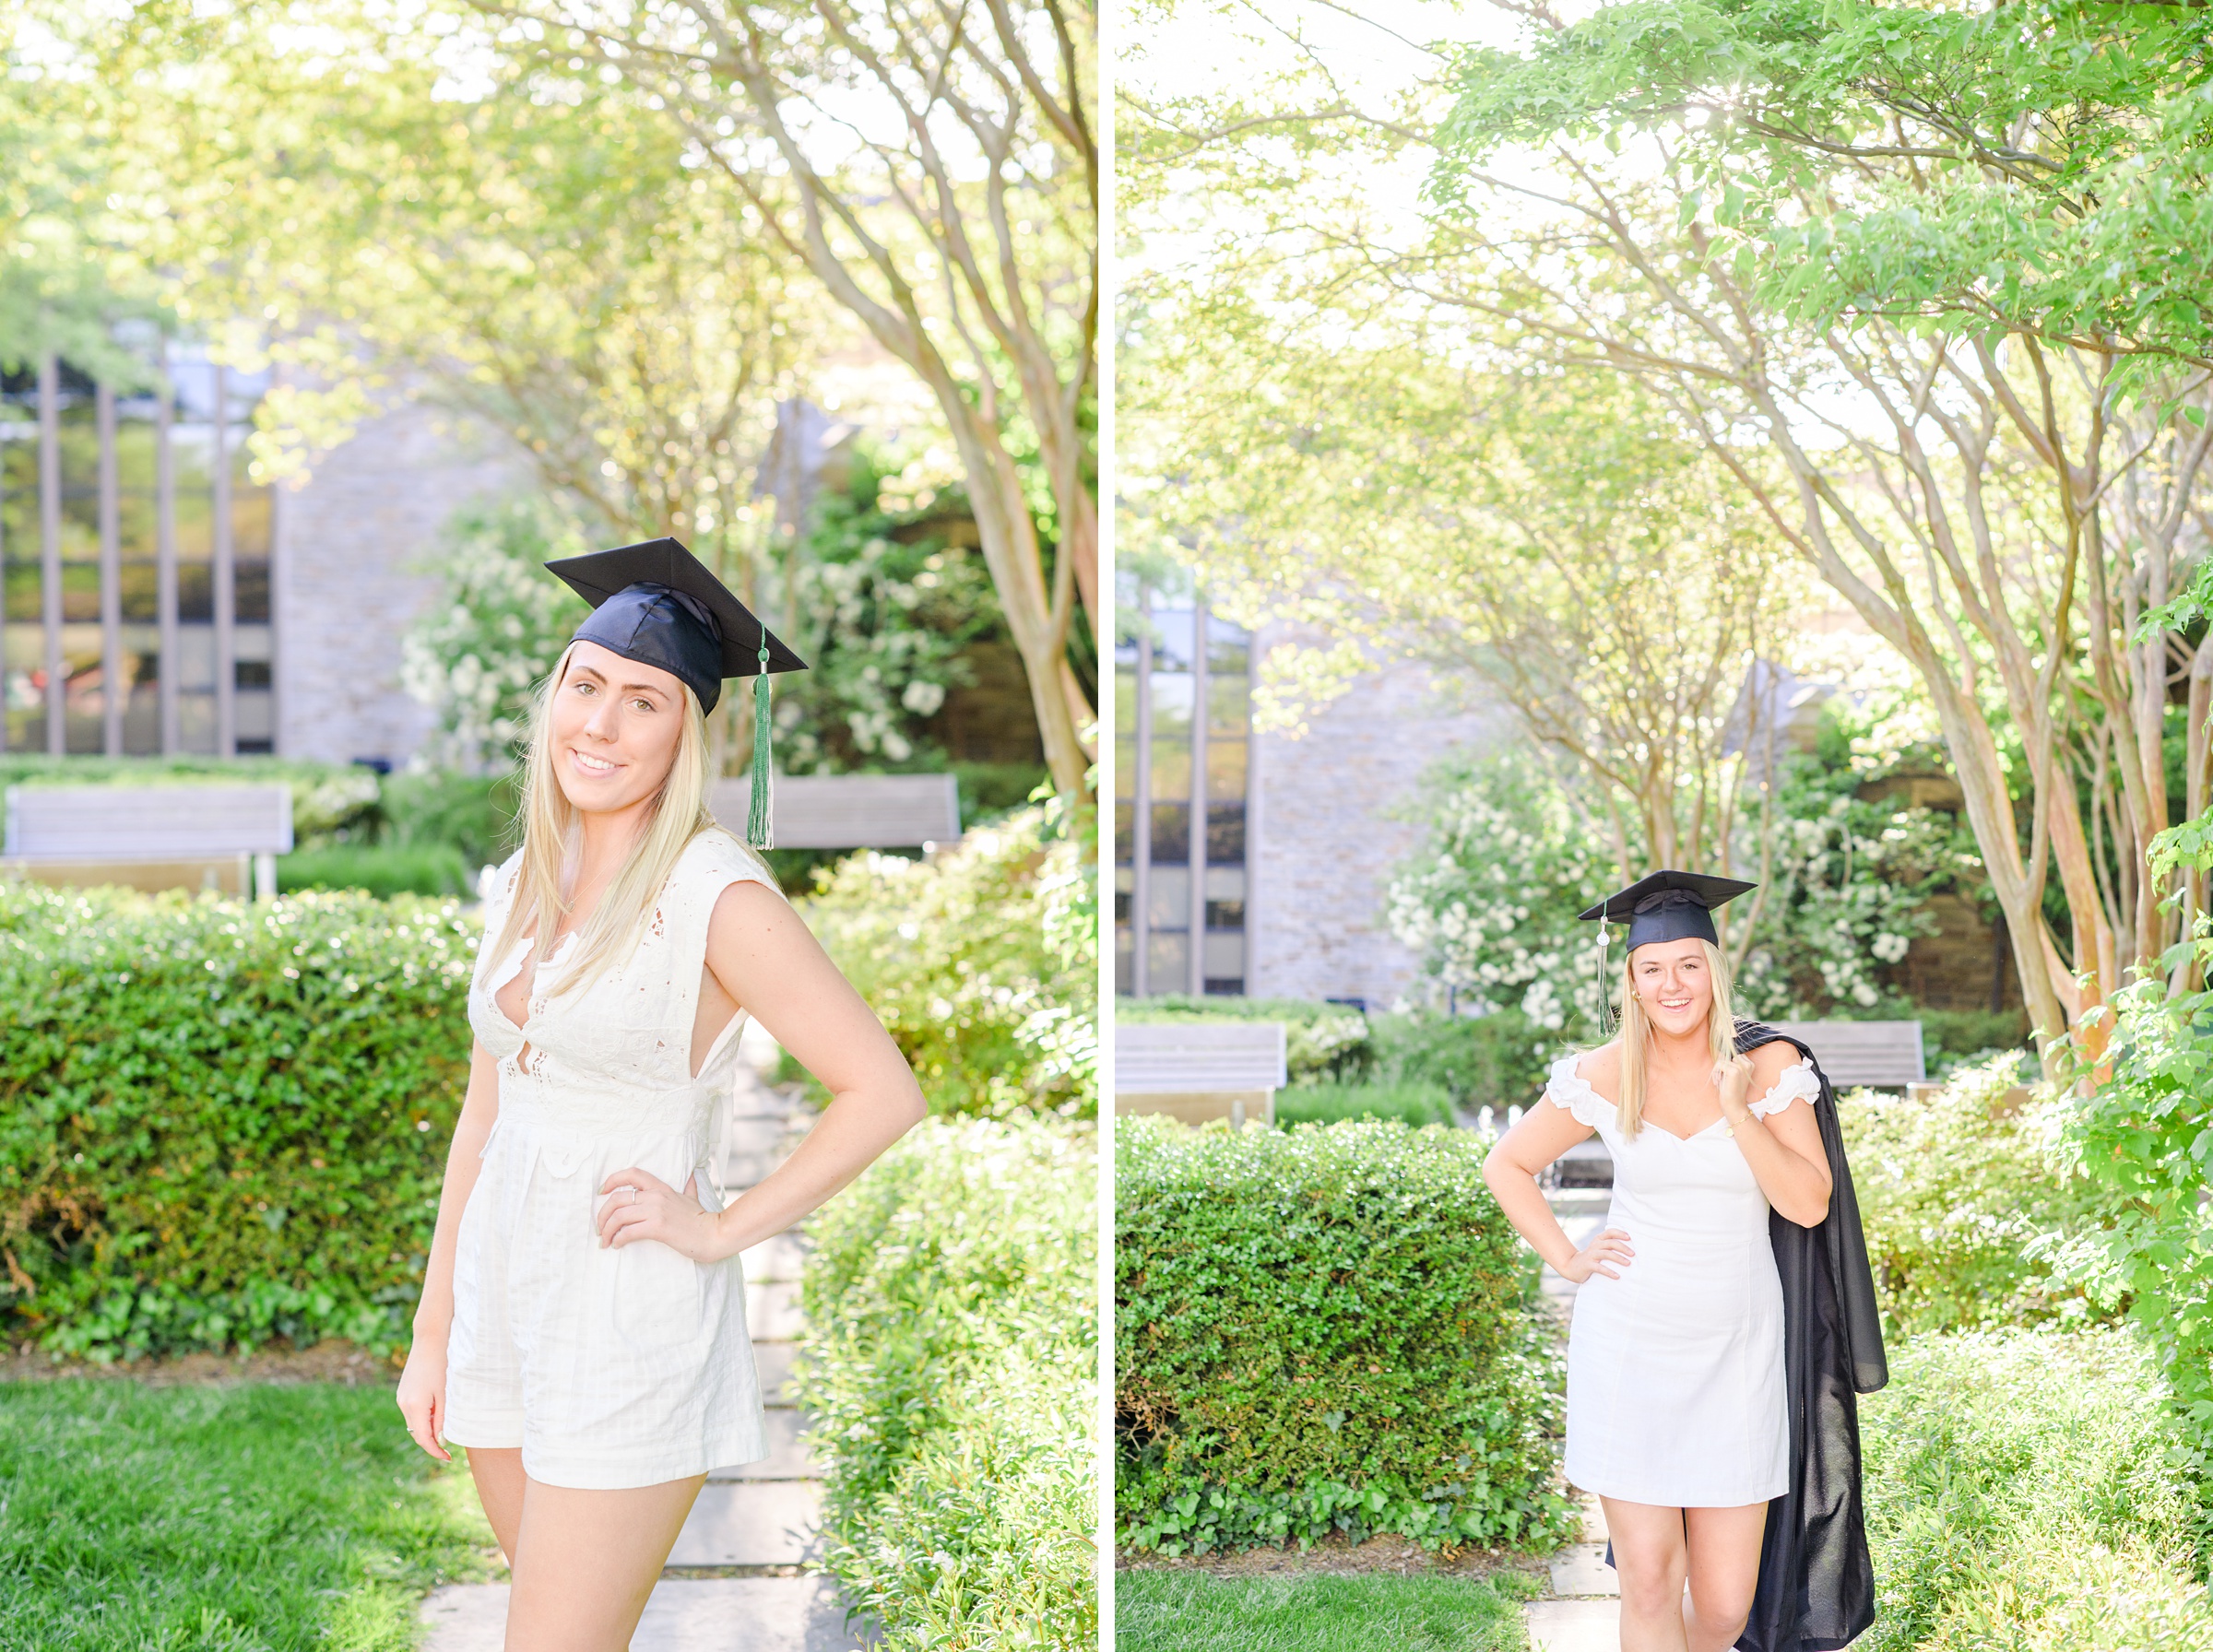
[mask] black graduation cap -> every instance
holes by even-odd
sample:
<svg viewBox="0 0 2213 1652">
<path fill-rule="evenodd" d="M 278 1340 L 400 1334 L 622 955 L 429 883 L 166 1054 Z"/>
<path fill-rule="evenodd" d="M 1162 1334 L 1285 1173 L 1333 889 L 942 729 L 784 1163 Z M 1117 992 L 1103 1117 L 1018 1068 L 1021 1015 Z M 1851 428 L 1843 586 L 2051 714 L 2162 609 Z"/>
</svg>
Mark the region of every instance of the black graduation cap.
<svg viewBox="0 0 2213 1652">
<path fill-rule="evenodd" d="M 1704 874 L 1664 869 L 1647 876 L 1580 914 L 1580 918 L 1628 924 L 1627 946 L 1631 950 L 1649 943 L 1696 937 L 1718 945 L 1718 937 L 1710 910 L 1757 887 L 1755 883 Z"/>
<path fill-rule="evenodd" d="M 666 537 L 547 562 L 546 567 L 584 597 L 594 608 L 571 639 L 592 641 L 625 657 L 669 671 L 693 690 L 704 712 L 715 709 L 724 678 L 803 669 L 808 667 L 678 540 Z"/>
<path fill-rule="evenodd" d="M 593 607 L 571 639 L 591 641 L 630 659 L 668 670 L 692 690 L 704 712 L 715 709 L 726 678 L 754 676 L 754 733 L 746 843 L 758 849 L 773 845 L 771 721 L 767 678 L 771 674 L 808 667 L 678 540 L 665 537 L 549 562 L 545 565 Z"/>
</svg>

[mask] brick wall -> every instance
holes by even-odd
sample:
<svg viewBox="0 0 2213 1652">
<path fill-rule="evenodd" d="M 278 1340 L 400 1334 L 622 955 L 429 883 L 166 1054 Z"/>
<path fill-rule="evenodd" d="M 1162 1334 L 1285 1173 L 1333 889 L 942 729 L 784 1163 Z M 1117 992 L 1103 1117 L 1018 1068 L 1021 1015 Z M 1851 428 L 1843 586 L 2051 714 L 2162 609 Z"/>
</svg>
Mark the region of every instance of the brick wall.
<svg viewBox="0 0 2213 1652">
<path fill-rule="evenodd" d="M 1393 869 L 1418 840 L 1419 827 L 1394 813 L 1410 801 L 1426 769 L 1449 753 L 1492 747 L 1510 737 L 1506 709 L 1447 691 L 1425 667 L 1400 664 L 1374 671 L 1309 723 L 1303 738 L 1271 732 L 1255 736 L 1251 871 L 1247 992 L 1255 997 L 1357 997 L 1385 1009 L 1415 984 L 1417 959 L 1391 937 L 1382 921 L 1385 891 Z M 1254 641 L 1255 660 L 1292 633 L 1269 626 Z"/>
<path fill-rule="evenodd" d="M 498 439 L 456 425 L 452 414 L 408 401 L 364 423 L 351 440 L 322 459 L 304 488 L 285 493 L 278 506 L 276 588 L 278 750 L 282 755 L 345 762 L 366 757 L 403 763 L 430 727 L 430 714 L 399 686 L 400 639 L 439 584 L 432 565 L 441 530 L 455 512 L 476 498 L 494 498 L 528 485 L 527 470 Z"/>
</svg>

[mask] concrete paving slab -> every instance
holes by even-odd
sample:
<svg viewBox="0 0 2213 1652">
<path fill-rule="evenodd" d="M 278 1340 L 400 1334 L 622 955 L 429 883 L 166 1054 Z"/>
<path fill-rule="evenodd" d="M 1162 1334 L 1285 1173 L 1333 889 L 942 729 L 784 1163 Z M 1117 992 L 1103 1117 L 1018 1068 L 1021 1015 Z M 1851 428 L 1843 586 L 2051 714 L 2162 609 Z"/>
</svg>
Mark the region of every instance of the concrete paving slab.
<svg viewBox="0 0 2213 1652">
<path fill-rule="evenodd" d="M 783 1161 L 787 1154 L 772 1147 L 768 1149 L 733 1150 L 726 1155 L 723 1175 L 723 1186 L 735 1190 L 753 1186 L 766 1178 Z"/>
<path fill-rule="evenodd" d="M 1619 1603 L 1613 1599 L 1534 1601 L 1524 1607 L 1533 1652 L 1619 1652 Z"/>
<path fill-rule="evenodd" d="M 790 1481 L 822 1477 L 822 1468 L 803 1445 L 800 1436 L 810 1422 L 804 1413 L 789 1408 L 770 1406 L 763 1414 L 770 1456 L 758 1462 L 716 1469 L 710 1471 L 709 1481 Z"/>
<path fill-rule="evenodd" d="M 1604 1546 L 1610 1538 L 1603 1505 L 1597 1496 L 1585 1493 L 1581 1497 L 1583 1515 L 1581 1542 Z"/>
<path fill-rule="evenodd" d="M 711 1481 L 704 1486 L 667 1562 L 672 1566 L 767 1565 L 798 1564 L 816 1556 L 822 1488 L 815 1481 Z"/>
<path fill-rule="evenodd" d="M 788 1341 L 756 1341 L 753 1348 L 757 1375 L 764 1403 L 771 1407 L 790 1403 L 791 1397 L 789 1386 L 792 1365 L 797 1352 L 795 1345 Z"/>
<path fill-rule="evenodd" d="M 801 1278 L 808 1247 L 799 1233 L 788 1230 L 772 1236 L 740 1254 L 744 1274 L 749 1286 L 773 1281 L 796 1282 Z"/>
<path fill-rule="evenodd" d="M 792 1341 L 799 1338 L 804 1328 L 798 1283 L 787 1281 L 765 1281 L 758 1285 L 749 1284 L 746 1293 L 746 1316 L 749 1333 L 755 1341 Z"/>
<path fill-rule="evenodd" d="M 848 1628 L 832 1579 L 818 1576 L 663 1580 L 657 1585 L 631 1644 L 631 1652 L 848 1652 L 880 1644 L 876 1637 Z M 423 1652 L 503 1652 L 509 1587 L 503 1585 L 448 1586 L 434 1592 L 423 1607 L 420 1619 L 430 1627 Z"/>
<path fill-rule="evenodd" d="M 1604 1562 L 1604 1546 L 1600 1543 L 1582 1543 L 1562 1549 L 1550 1560 L 1549 1568 L 1553 1594 L 1563 1597 L 1587 1597 L 1619 1596 L 1617 1573 Z"/>
</svg>

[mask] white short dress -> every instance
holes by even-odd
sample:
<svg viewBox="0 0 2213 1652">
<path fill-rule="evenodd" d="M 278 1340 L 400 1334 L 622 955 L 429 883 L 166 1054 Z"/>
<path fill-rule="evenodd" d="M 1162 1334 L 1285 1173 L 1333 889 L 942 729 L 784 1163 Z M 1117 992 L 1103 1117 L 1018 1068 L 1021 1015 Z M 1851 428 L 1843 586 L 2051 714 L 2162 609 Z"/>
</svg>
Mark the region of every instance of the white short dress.
<svg viewBox="0 0 2213 1652">
<path fill-rule="evenodd" d="M 486 932 L 467 1001 L 473 1032 L 498 1064 L 499 1112 L 458 1230 L 444 1438 L 463 1446 L 521 1447 L 524 1470 L 539 1482 L 587 1490 L 650 1486 L 768 1455 L 739 1258 L 702 1266 L 657 1240 L 601 1249 L 597 1221 L 608 1174 L 638 1165 L 680 1190 L 695 1174 L 701 1203 L 721 1209 L 710 1166 L 744 1011 L 719 1034 L 696 1076 L 689 1067 L 709 920 L 722 889 L 738 880 L 774 884 L 765 867 L 726 832 L 700 832 L 682 852 L 628 962 L 555 997 L 538 989 L 558 985 L 572 934 L 538 970 L 525 1025 L 511 1022 L 493 995 L 523 967 L 529 943 L 490 956 L 516 888 L 520 852 L 499 869 L 485 912 Z"/>
<path fill-rule="evenodd" d="M 1770 1207 L 1722 1119 L 1686 1139 L 1647 1121 L 1634 1141 L 1620 1137 L 1615 1109 L 1580 1076 L 1572 1055 L 1553 1065 L 1544 1098 L 1595 1129 L 1614 1160 L 1613 1200 L 1605 1226 L 1625 1232 L 1635 1255 L 1615 1279 L 1595 1273 L 1576 1291 L 1568 1352 L 1566 1478 L 1577 1489 L 1622 1500 L 1671 1507 L 1734 1507 L 1769 1500 L 1786 1490 L 1789 1468 L 1782 1300 L 1769 1233 Z M 1750 1110 L 1761 1117 L 1819 1094 L 1812 1066 L 1801 1059 Z"/>
</svg>

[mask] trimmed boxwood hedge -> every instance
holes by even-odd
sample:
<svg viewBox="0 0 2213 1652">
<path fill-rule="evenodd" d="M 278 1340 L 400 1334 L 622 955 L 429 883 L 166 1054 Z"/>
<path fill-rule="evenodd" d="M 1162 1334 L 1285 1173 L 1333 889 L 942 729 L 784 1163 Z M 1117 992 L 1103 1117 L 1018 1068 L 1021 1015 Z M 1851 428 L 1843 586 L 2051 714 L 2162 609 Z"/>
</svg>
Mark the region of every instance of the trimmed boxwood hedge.
<svg viewBox="0 0 2213 1652">
<path fill-rule="evenodd" d="M 1480 1178 L 1484 1142 L 1466 1132 L 1370 1120 L 1273 1131 L 1190 1127 L 1146 1115 L 1117 1121 L 1117 1511 L 1122 1542 L 1169 1555 L 1394 1531 L 1425 1545 L 1549 1548 L 1571 1536 L 1576 1514 L 1556 1482 L 1555 1442 L 1562 1426 L 1562 1369 L 1556 1335 L 1537 1301 L 1535 1268 Z"/>
<path fill-rule="evenodd" d="M 337 1335 L 383 1351 L 403 1343 L 434 1221 L 444 1151 L 466 1085 L 470 1042 L 464 1005 L 479 927 L 455 903 L 311 892 L 257 906 L 225 898 L 0 887 L 0 1312 L 49 1350 L 99 1359 Z"/>
</svg>

